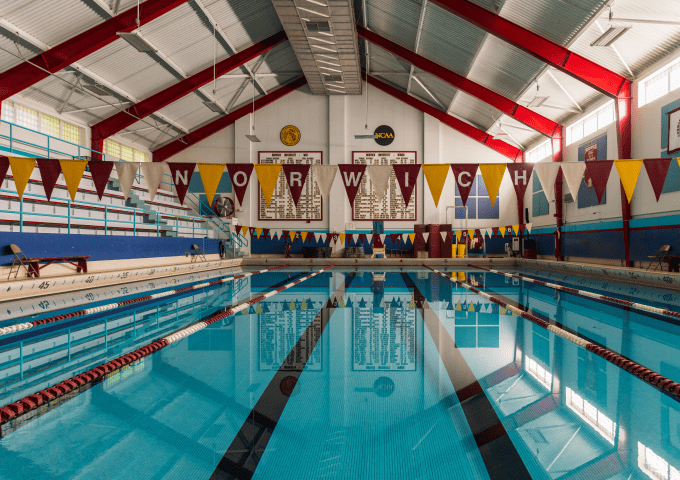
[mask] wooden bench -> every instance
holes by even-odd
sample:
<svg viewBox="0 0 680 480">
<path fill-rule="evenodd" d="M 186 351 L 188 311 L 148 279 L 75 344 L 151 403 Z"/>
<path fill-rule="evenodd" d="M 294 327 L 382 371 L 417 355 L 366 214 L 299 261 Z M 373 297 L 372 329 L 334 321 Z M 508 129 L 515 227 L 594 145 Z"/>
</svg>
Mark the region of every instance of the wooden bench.
<svg viewBox="0 0 680 480">
<path fill-rule="evenodd" d="M 78 273 L 82 272 L 87 274 L 87 260 L 91 256 L 69 256 L 53 257 L 27 258 L 18 246 L 11 244 L 10 249 L 14 255 L 14 259 L 8 279 L 14 273 L 16 278 L 22 265 L 26 270 L 28 277 L 40 277 L 40 270 L 56 262 L 63 262 L 68 263 L 76 267 Z M 46 262 L 43 266 L 39 264 Z M 14 272 L 14 267 L 18 268 Z"/>
</svg>

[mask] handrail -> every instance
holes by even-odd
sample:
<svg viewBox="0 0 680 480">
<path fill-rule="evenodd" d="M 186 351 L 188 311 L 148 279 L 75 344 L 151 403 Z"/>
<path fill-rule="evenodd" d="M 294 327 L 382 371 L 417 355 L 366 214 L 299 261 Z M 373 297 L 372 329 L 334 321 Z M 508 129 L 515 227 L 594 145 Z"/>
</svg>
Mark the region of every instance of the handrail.
<svg viewBox="0 0 680 480">
<path fill-rule="evenodd" d="M 188 194 L 185 198 L 189 200 L 198 210 L 199 214 L 202 216 L 204 215 L 211 221 L 226 235 L 231 239 L 234 244 L 240 247 L 248 247 L 248 242 L 247 238 L 236 235 L 227 227 L 227 224 L 218 217 L 208 203 L 198 196 L 193 192 L 187 192 Z"/>
</svg>

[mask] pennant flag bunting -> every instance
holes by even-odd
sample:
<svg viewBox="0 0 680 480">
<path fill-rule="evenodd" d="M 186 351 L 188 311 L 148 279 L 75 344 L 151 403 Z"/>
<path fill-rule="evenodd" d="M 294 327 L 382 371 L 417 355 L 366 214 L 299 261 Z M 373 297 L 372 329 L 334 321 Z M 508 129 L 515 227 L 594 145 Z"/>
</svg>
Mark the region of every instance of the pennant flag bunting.
<svg viewBox="0 0 680 480">
<path fill-rule="evenodd" d="M 484 163 L 478 165 L 481 172 L 492 206 L 494 206 L 507 165 L 504 163 Z"/>
<path fill-rule="evenodd" d="M 415 239 L 416 234 L 415 233 L 411 233 L 407 235 L 412 245 L 414 245 Z"/>
<path fill-rule="evenodd" d="M 665 182 L 670 165 L 671 159 L 669 158 L 660 158 L 662 159 L 645 160 L 643 162 L 651 184 L 656 197 L 657 202 L 659 201 Z M 680 165 L 680 156 L 678 161 Z M 1 183 L 1 176 L 0 181 Z"/>
<path fill-rule="evenodd" d="M 406 243 L 406 241 L 409 236 L 406 234 L 402 234 L 401 237 L 403 243 Z"/>
<path fill-rule="evenodd" d="M 354 206 L 354 201 L 364 174 L 366 167 L 365 165 L 338 165 L 338 169 L 340 170 L 341 178 L 346 190 L 346 192 L 350 205 Z"/>
<path fill-rule="evenodd" d="M 353 234 L 346 234 L 347 242 L 348 246 L 349 245 L 353 242 Z"/>
<path fill-rule="evenodd" d="M 440 237 L 441 235 L 442 242 L 446 242 L 447 234 L 449 232 L 440 232 Z"/>
<path fill-rule="evenodd" d="M 52 193 L 61 172 L 60 162 L 58 160 L 48 159 L 36 159 L 46 197 L 50 202 Z"/>
<path fill-rule="evenodd" d="M 327 200 L 335 177 L 338 171 L 337 165 L 314 165 L 311 169 L 312 175 L 320 191 L 323 200 Z"/>
<path fill-rule="evenodd" d="M 9 161 L 8 157 L 4 156 L 0 156 L 0 185 L 2 184 L 6 176 L 7 172 L 9 168 Z"/>
<path fill-rule="evenodd" d="M 407 164 L 403 165 L 393 165 L 393 169 L 397 179 L 403 199 L 407 207 L 408 207 L 414 189 L 416 184 L 417 178 L 420 168 L 420 164 Z"/>
<path fill-rule="evenodd" d="M 22 198 L 26 186 L 34 169 L 36 162 L 34 158 L 9 157 L 9 163 L 11 167 L 13 179 L 20 199 Z"/>
<path fill-rule="evenodd" d="M 449 166 L 448 164 L 431 164 L 421 166 L 431 194 L 436 208 L 437 207 L 444 187 L 448 172 Z"/>
<path fill-rule="evenodd" d="M 475 234 L 475 230 L 473 229 L 469 229 L 468 232 L 469 238 L 474 238 Z"/>
<path fill-rule="evenodd" d="M 259 239 L 263 231 L 263 229 L 261 228 L 257 228 L 255 229 L 256 235 L 256 237 Z"/>
<path fill-rule="evenodd" d="M 108 181 L 114 166 L 114 162 L 92 160 L 88 162 L 89 170 L 98 195 L 100 202 L 107 186 Z"/>
<path fill-rule="evenodd" d="M 283 167 L 284 176 L 290 191 L 295 207 L 296 207 L 306 182 L 311 165 L 307 164 L 284 164 Z"/>
<path fill-rule="evenodd" d="M 242 205 L 244 197 L 254 166 L 253 164 L 227 164 L 227 168 L 236 197 L 240 205 Z"/>
<path fill-rule="evenodd" d="M 528 233 L 530 234 L 532 229 L 532 223 L 528 223 L 527 225 L 526 223 L 526 228 Z"/>
<path fill-rule="evenodd" d="M 535 173 L 537 174 L 543 190 L 548 199 L 554 199 L 554 188 L 558 174 L 560 170 L 560 163 L 550 162 L 543 162 L 535 164 L 534 169 Z"/>
<path fill-rule="evenodd" d="M 518 235 L 519 231 L 519 225 L 512 225 L 512 231 L 513 231 L 515 235 Z"/>
<path fill-rule="evenodd" d="M 301 238 L 303 243 L 305 242 L 308 234 L 308 232 L 300 232 Z"/>
<path fill-rule="evenodd" d="M 342 245 L 346 244 L 345 243 L 346 234 L 339 234 L 339 240 L 341 244 Z"/>
<path fill-rule="evenodd" d="M 423 238 L 425 243 L 427 243 L 429 238 L 429 235 L 431 235 L 427 232 L 423 232 L 425 233 L 422 233 Z"/>
<path fill-rule="evenodd" d="M 88 162 L 87 160 L 59 160 L 61 168 L 71 200 L 74 201 L 78 190 L 79 185 Z"/>
<path fill-rule="evenodd" d="M 499 227 L 494 227 L 493 226 L 492 231 L 493 236 L 497 236 L 499 231 Z"/>
<path fill-rule="evenodd" d="M 208 204 L 212 206 L 215 193 L 220 182 L 224 171 L 224 164 L 216 163 L 198 163 L 197 165 L 204 189 L 208 202 Z"/>
<path fill-rule="evenodd" d="M 629 203 L 631 202 L 632 197 L 643 163 L 643 159 L 637 159 L 633 160 L 617 160 L 614 162 Z"/>
<path fill-rule="evenodd" d="M 196 166 L 194 163 L 180 163 L 168 162 L 168 166 L 171 171 L 171 175 L 176 192 L 181 204 L 183 204 L 187 190 Z"/>
<path fill-rule="evenodd" d="M 384 244 L 386 238 L 386 234 L 381 234 L 379 235 L 381 242 L 382 243 Z"/>
<path fill-rule="evenodd" d="M 296 231 L 289 231 L 289 237 L 291 241 L 294 241 L 297 233 Z"/>
<path fill-rule="evenodd" d="M 121 190 L 126 200 L 127 200 L 138 169 L 138 163 L 126 162 L 121 161 L 119 162 L 115 162 L 116 171 Z"/>
<path fill-rule="evenodd" d="M 613 164 L 613 160 L 607 160 L 603 161 L 595 161 L 585 162 L 586 166 L 586 170 L 584 174 L 586 177 L 591 179 L 598 199 L 598 203 L 601 203 L 604 192 L 605 194 L 607 184 Z"/>
<path fill-rule="evenodd" d="M 258 164 L 254 166 L 259 182 L 263 197 L 264 197 L 267 207 L 269 207 L 273 193 L 276 187 L 282 167 L 282 164 Z"/>
<path fill-rule="evenodd" d="M 572 162 L 568 163 L 562 163 L 561 166 L 564 178 L 568 186 L 570 192 L 574 200 L 576 200 L 581 182 L 583 178 L 586 167 L 585 162 Z"/>
<path fill-rule="evenodd" d="M 455 231 L 456 239 L 457 239 L 457 243 L 460 243 L 461 241 L 462 231 Z"/>
<path fill-rule="evenodd" d="M 392 170 L 392 166 L 388 165 L 387 166 L 379 165 L 366 166 L 366 172 L 369 178 L 371 179 L 375 193 L 375 198 L 378 202 L 382 201 L 387 191 Z"/>
<path fill-rule="evenodd" d="M 163 163 L 159 162 L 145 162 L 141 164 L 142 173 L 144 177 L 144 180 L 149 192 L 151 201 L 155 200 L 154 199 L 163 176 Z M 201 174 L 201 178 L 203 178 L 205 174 Z M 212 205 L 212 200 L 210 200 L 210 204 Z M 200 164 L 199 166 L 199 172 L 200 170 Z M 222 164 L 222 170 L 224 167 Z"/>
<path fill-rule="evenodd" d="M 518 199 L 523 199 L 533 171 L 534 164 L 528 163 L 510 163 L 506 165 Z"/>
<path fill-rule="evenodd" d="M 478 166 L 477 164 L 451 164 L 451 168 L 464 206 L 465 206 L 472 186 L 474 182 Z"/>
<path fill-rule="evenodd" d="M 366 234 L 359 234 L 358 238 L 358 242 L 361 244 L 365 243 L 366 239 Z"/>
<path fill-rule="evenodd" d="M 506 227 L 500 227 L 499 230 L 500 234 L 503 239 L 506 232 Z"/>
<path fill-rule="evenodd" d="M 399 235 L 397 234 L 390 234 L 389 236 L 391 240 L 393 245 L 396 245 L 398 241 L 399 237 Z"/>
</svg>

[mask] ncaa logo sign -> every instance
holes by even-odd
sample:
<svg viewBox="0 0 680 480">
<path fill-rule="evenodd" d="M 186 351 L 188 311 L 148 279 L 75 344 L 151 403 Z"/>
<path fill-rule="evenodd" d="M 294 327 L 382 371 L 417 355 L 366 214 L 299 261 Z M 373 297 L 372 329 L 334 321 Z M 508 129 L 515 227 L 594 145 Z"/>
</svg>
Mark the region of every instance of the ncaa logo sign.
<svg viewBox="0 0 680 480">
<path fill-rule="evenodd" d="M 375 138 L 376 143 L 382 146 L 386 146 L 391 144 L 394 140 L 394 132 L 392 128 L 386 125 L 381 125 L 375 129 L 374 134 L 378 138 Z"/>
</svg>

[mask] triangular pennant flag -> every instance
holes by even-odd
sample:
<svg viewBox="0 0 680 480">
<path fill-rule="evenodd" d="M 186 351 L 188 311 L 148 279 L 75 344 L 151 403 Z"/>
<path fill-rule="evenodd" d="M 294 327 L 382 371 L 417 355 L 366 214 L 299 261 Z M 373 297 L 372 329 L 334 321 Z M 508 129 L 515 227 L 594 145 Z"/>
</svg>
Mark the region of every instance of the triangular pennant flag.
<svg viewBox="0 0 680 480">
<path fill-rule="evenodd" d="M 428 232 L 424 232 L 423 234 L 422 232 L 422 236 L 423 238 L 425 243 L 427 243 L 429 238 L 429 234 L 430 235 Z"/>
<path fill-rule="evenodd" d="M 616 160 L 615 163 L 618 173 L 629 203 L 630 203 L 638 178 L 643 162 L 640 158 L 639 160 Z"/>
<path fill-rule="evenodd" d="M 66 185 L 72 201 L 75 201 L 75 197 L 81 180 L 88 162 L 87 160 L 59 160 Z"/>
<path fill-rule="evenodd" d="M 365 244 L 366 238 L 366 234 L 359 234 L 358 239 L 358 243 L 362 244 L 362 246 L 364 242 Z"/>
<path fill-rule="evenodd" d="M 204 189 L 208 202 L 208 204 L 212 206 L 214 196 L 216 192 L 224 171 L 224 164 L 218 163 L 198 163 L 197 165 Z M 142 167 L 143 169 L 144 163 Z"/>
<path fill-rule="evenodd" d="M 254 166 L 262 192 L 262 194 L 265 200 L 267 207 L 269 207 L 273 193 L 276 187 L 280 174 L 282 168 L 282 164 L 258 164 Z"/>
<path fill-rule="evenodd" d="M 142 173 L 144 176 L 145 183 L 149 192 L 151 201 L 153 201 L 163 176 L 163 162 L 145 162 L 141 164 Z M 210 203 L 212 206 L 212 199 Z M 203 175 L 201 175 L 202 179 Z"/>
<path fill-rule="evenodd" d="M 390 178 L 392 171 L 392 166 L 388 165 L 387 166 L 381 165 L 374 165 L 366 167 L 366 172 L 372 182 L 376 201 L 381 202 L 388 188 Z"/>
<path fill-rule="evenodd" d="M 4 156 L 0 156 L 0 185 L 2 184 L 6 176 L 7 172 L 9 168 L 9 161 L 8 157 Z"/>
<path fill-rule="evenodd" d="M 591 179 L 598 199 L 598 203 L 601 203 L 604 194 L 606 190 L 607 183 L 610 175 L 613 162 L 612 160 L 606 160 L 602 161 L 592 161 L 586 162 L 586 171 L 584 174 L 586 177 Z M 638 174 L 639 172 L 639 166 L 638 168 Z"/>
<path fill-rule="evenodd" d="M 343 245 L 345 244 L 345 240 L 346 234 L 339 234 L 339 240 L 341 245 Z"/>
<path fill-rule="evenodd" d="M 311 169 L 312 175 L 320 191 L 323 200 L 327 200 L 335 177 L 337 173 L 338 169 L 336 165 L 314 165 Z"/>
<path fill-rule="evenodd" d="M 293 202 L 296 207 L 306 182 L 311 165 L 307 164 L 285 164 L 283 167 L 284 176 L 292 196 Z"/>
<path fill-rule="evenodd" d="M 353 241 L 353 234 L 346 234 L 347 242 L 348 245 L 351 245 Z"/>
<path fill-rule="evenodd" d="M 401 237 L 402 242 L 405 244 L 408 237 L 408 235 L 406 234 L 402 234 Z"/>
<path fill-rule="evenodd" d="M 259 239 L 263 231 L 263 228 L 257 228 L 255 229 L 256 233 L 256 237 Z"/>
<path fill-rule="evenodd" d="M 35 166 L 36 162 L 34 158 L 13 157 L 9 157 L 9 160 L 16 189 L 20 199 L 23 197 L 24 190 L 29 180 Z"/>
<path fill-rule="evenodd" d="M 181 205 L 183 204 L 196 164 L 192 163 L 180 163 L 168 162 L 168 167 L 170 168 L 172 180 Z"/>
<path fill-rule="evenodd" d="M 396 176 L 402 196 L 407 207 L 408 207 L 417 181 L 417 177 L 421 166 L 418 164 L 405 164 L 403 165 L 393 165 L 393 169 Z"/>
<path fill-rule="evenodd" d="M 253 164 L 227 164 L 227 168 L 236 197 L 240 205 L 242 205 L 244 197 L 254 166 Z"/>
<path fill-rule="evenodd" d="M 462 311 L 461 301 L 459 299 L 455 306 L 454 310 L 457 311 Z"/>
<path fill-rule="evenodd" d="M 574 200 L 576 200 L 586 167 L 585 162 L 571 162 L 567 163 L 562 163 L 561 166 L 564 178 L 568 186 L 570 192 Z"/>
<path fill-rule="evenodd" d="M 300 232 L 301 238 L 303 243 L 305 242 L 308 234 L 308 232 Z"/>
<path fill-rule="evenodd" d="M 530 163 L 509 163 L 507 166 L 513 186 L 514 186 L 518 200 L 523 200 L 527 188 L 530 180 L 534 165 Z"/>
<path fill-rule="evenodd" d="M 385 244 L 386 234 L 381 234 L 379 235 L 381 242 L 381 243 Z"/>
<path fill-rule="evenodd" d="M 520 229 L 520 225 L 516 224 L 517 225 L 512 225 L 512 229 L 515 235 L 518 235 Z"/>
<path fill-rule="evenodd" d="M 407 235 L 412 245 L 414 245 L 415 238 L 416 234 L 415 233 L 411 233 Z"/>
<path fill-rule="evenodd" d="M 451 168 L 462 200 L 463 206 L 465 206 L 472 186 L 475 179 L 478 166 L 478 164 L 451 164 Z"/>
<path fill-rule="evenodd" d="M 658 203 L 663 189 L 670 165 L 671 159 L 669 158 L 663 158 L 659 159 L 654 159 L 644 160 L 644 165 L 657 200 Z"/>
<path fill-rule="evenodd" d="M 457 230 L 459 231 L 455 231 L 456 239 L 457 239 L 457 243 L 461 243 L 462 231 Z"/>
<path fill-rule="evenodd" d="M 323 233 L 316 233 L 315 237 L 316 237 L 317 242 L 323 242 Z"/>
<path fill-rule="evenodd" d="M 503 239 L 506 232 L 506 227 L 500 227 L 499 230 L 500 233 L 502 237 Z"/>
<path fill-rule="evenodd" d="M 129 196 L 130 191 L 139 167 L 139 163 L 125 162 L 121 161 L 119 162 L 115 162 L 116 171 L 121 190 L 126 200 Z"/>
<path fill-rule="evenodd" d="M 485 236 L 490 237 L 493 235 L 492 229 L 490 228 L 486 228 L 485 231 Z"/>
<path fill-rule="evenodd" d="M 296 231 L 289 231 L 289 237 L 291 241 L 294 241 L 297 233 Z"/>
<path fill-rule="evenodd" d="M 475 235 L 481 238 L 482 236 L 481 230 L 479 229 L 475 229 Z"/>
<path fill-rule="evenodd" d="M 341 175 L 341 179 L 346 190 L 346 192 L 350 205 L 353 205 L 357 193 L 366 168 L 366 165 L 338 165 Z"/>
<path fill-rule="evenodd" d="M 527 223 L 526 226 L 527 231 L 530 235 L 532 228 L 532 223 Z"/>
<path fill-rule="evenodd" d="M 99 200 L 101 201 L 114 165 L 114 162 L 91 160 L 88 163 L 89 170 L 98 195 Z"/>
<path fill-rule="evenodd" d="M 54 188 L 61 172 L 60 162 L 58 160 L 48 159 L 37 159 L 37 163 L 40 173 L 44 191 L 49 202 Z"/>
<path fill-rule="evenodd" d="M 435 206 L 437 208 L 448 173 L 449 165 L 445 164 L 428 164 L 422 166 L 424 175 L 431 193 Z"/>
<path fill-rule="evenodd" d="M 493 227 L 492 230 L 493 235 L 497 236 L 499 232 L 499 227 Z"/>
<path fill-rule="evenodd" d="M 504 163 L 484 163 L 479 165 L 479 166 L 492 206 L 496 204 L 495 203 L 500 187 L 507 165 Z"/>
<path fill-rule="evenodd" d="M 469 229 L 468 232 L 469 238 L 474 238 L 475 234 L 475 229 Z"/>
<path fill-rule="evenodd" d="M 543 190 L 548 199 L 552 199 L 554 196 L 554 187 L 560 168 L 561 163 L 549 162 L 543 162 L 535 164 L 534 169 L 535 173 L 537 174 Z"/>
<path fill-rule="evenodd" d="M 449 232 L 440 232 L 440 237 L 441 235 L 442 242 L 446 242 L 447 234 Z"/>
</svg>

